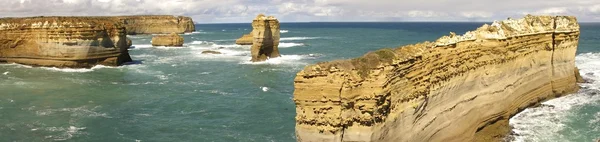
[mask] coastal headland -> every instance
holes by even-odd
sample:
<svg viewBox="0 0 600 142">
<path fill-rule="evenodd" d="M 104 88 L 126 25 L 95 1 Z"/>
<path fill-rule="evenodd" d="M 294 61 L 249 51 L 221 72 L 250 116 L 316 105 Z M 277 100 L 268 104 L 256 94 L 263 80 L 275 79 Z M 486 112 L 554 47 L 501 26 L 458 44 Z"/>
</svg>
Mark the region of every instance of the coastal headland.
<svg viewBox="0 0 600 142">
<path fill-rule="evenodd" d="M 451 33 L 432 42 L 425 42 L 393 48 L 387 48 L 370 52 L 358 58 L 325 62 L 307 66 L 298 73 L 294 81 L 294 101 L 296 105 L 296 135 L 298 141 L 392 141 L 396 142 L 429 141 L 501 141 L 509 131 L 508 119 L 525 108 L 533 106 L 543 101 L 575 92 L 579 89 L 576 81 L 579 75 L 574 62 L 579 39 L 579 25 L 575 17 L 565 16 L 527 16 L 521 19 L 510 19 L 494 22 L 462 35 Z"/>
</svg>

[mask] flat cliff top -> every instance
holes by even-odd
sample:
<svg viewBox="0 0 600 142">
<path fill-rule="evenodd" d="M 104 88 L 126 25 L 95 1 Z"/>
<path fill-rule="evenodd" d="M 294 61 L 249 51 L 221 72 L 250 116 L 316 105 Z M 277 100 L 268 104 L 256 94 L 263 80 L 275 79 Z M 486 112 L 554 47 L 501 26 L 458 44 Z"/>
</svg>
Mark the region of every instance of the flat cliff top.
<svg viewBox="0 0 600 142">
<path fill-rule="evenodd" d="M 431 52 L 430 49 L 444 47 L 453 47 L 462 42 L 469 41 L 502 40 L 530 34 L 553 32 L 570 32 L 579 31 L 579 26 L 575 17 L 571 16 L 536 16 L 528 15 L 521 19 L 509 19 L 501 21 L 495 21 L 490 25 L 486 24 L 476 30 L 467 32 L 463 35 L 457 35 L 451 32 L 450 35 L 444 36 L 434 41 L 427 41 L 417 44 L 401 46 L 393 49 L 389 48 L 382 49 L 370 52 L 360 57 L 346 60 L 339 60 L 327 62 L 323 62 L 308 66 L 297 75 L 306 77 L 326 75 L 330 71 L 348 72 L 353 77 L 359 77 L 364 78 L 369 69 L 381 67 L 401 62 L 408 62 L 423 55 L 423 53 Z M 553 26 L 556 22 L 556 30 Z"/>
<path fill-rule="evenodd" d="M 119 27 L 123 24 L 117 20 L 113 18 L 107 17 L 69 17 L 57 16 L 45 17 L 39 16 L 41 17 L 35 17 L 13 18 L 0 18 L 0 30 L 12 29 L 29 27 L 32 28 L 52 28 L 75 27 L 93 27 L 98 25 L 111 26 L 115 26 Z"/>
</svg>

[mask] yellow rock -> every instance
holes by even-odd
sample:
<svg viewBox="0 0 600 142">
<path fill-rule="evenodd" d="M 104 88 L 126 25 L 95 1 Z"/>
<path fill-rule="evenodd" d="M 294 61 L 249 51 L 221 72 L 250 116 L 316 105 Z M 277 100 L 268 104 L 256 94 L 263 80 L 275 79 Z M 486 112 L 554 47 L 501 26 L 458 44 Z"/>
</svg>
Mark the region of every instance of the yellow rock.
<svg viewBox="0 0 600 142">
<path fill-rule="evenodd" d="M 26 18 L 0 18 L 0 62 L 17 63 L 38 66 L 69 67 L 76 68 L 88 68 L 98 64 L 114 66 L 131 61 L 127 48 L 126 33 L 126 29 L 122 22 L 114 18 L 108 17 L 28 17 Z"/>
<path fill-rule="evenodd" d="M 170 33 L 172 34 L 164 35 L 157 35 L 152 38 L 152 45 L 155 46 L 183 46 L 184 40 L 185 39 L 181 36 L 175 33 Z"/>
<path fill-rule="evenodd" d="M 280 25 L 278 20 L 272 16 L 266 17 L 262 14 L 260 14 L 253 20 L 252 24 L 253 30 L 251 34 L 253 38 L 251 50 L 251 54 L 252 58 L 251 61 L 255 62 L 264 61 L 270 58 L 280 57 L 280 52 L 279 54 L 278 48 L 280 37 Z"/>
<path fill-rule="evenodd" d="M 508 119 L 525 108 L 551 98 L 568 94 L 578 90 L 576 70 L 574 60 L 579 38 L 579 26 L 575 17 L 563 16 L 533 16 L 529 15 L 521 19 L 513 19 L 498 21 L 462 35 L 452 33 L 433 42 L 426 42 L 389 49 L 377 50 L 355 59 L 326 62 L 308 66 L 297 74 L 295 81 L 294 100 L 296 104 L 296 133 L 298 141 L 378 141 L 401 142 L 430 141 L 499 141 L 509 130 Z"/>
</svg>

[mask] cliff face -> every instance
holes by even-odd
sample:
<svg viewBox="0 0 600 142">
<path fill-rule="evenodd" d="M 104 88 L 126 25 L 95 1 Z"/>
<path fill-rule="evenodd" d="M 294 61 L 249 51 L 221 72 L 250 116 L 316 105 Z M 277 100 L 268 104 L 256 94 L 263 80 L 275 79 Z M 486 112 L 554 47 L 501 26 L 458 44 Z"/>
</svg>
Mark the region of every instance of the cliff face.
<svg viewBox="0 0 600 142">
<path fill-rule="evenodd" d="M 185 39 L 181 36 L 175 33 L 172 33 L 168 35 L 158 35 L 153 37 L 152 40 L 152 45 L 155 46 L 183 46 L 184 40 Z"/>
<path fill-rule="evenodd" d="M 577 91 L 576 76 L 579 75 L 575 68 L 574 59 L 579 37 L 579 25 L 574 17 L 562 16 L 528 16 L 522 19 L 499 21 L 459 36 L 452 33 L 433 42 L 427 42 L 390 49 L 383 49 L 368 53 L 356 59 L 326 62 L 308 66 L 297 74 L 295 81 L 294 100 L 296 104 L 296 134 L 299 141 L 491 141 L 501 139 L 509 130 L 507 122 L 510 117 L 527 107 L 548 99 Z"/>
<path fill-rule="evenodd" d="M 4 18 L 0 19 L 0 62 L 4 62 L 17 63 L 40 66 L 71 67 L 91 67 L 97 64 L 116 66 L 132 60 L 128 55 L 125 27 L 121 22 L 112 18 L 102 17 L 30 17 L 28 18 Z"/>
<path fill-rule="evenodd" d="M 252 57 L 251 61 L 255 62 L 267 60 L 269 58 L 273 58 L 280 57 L 279 53 L 278 48 L 280 37 L 280 28 L 279 21 L 275 18 L 271 16 L 267 17 L 261 14 L 253 20 L 252 24 L 253 30 L 251 34 L 253 38 L 251 52 Z"/>
<path fill-rule="evenodd" d="M 113 18 L 123 21 L 127 30 L 127 34 L 131 35 L 140 34 L 169 34 L 174 32 L 179 34 L 184 33 L 191 32 L 195 31 L 195 26 L 193 20 L 189 17 L 181 16 L 159 15 L 151 15 L 147 16 L 118 16 Z"/>
</svg>

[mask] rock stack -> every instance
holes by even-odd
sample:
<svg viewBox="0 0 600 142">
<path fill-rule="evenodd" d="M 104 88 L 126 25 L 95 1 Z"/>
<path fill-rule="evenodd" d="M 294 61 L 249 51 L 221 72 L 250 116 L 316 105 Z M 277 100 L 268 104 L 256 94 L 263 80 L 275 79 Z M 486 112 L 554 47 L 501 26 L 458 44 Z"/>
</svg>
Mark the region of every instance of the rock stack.
<svg viewBox="0 0 600 142">
<path fill-rule="evenodd" d="M 164 35 L 157 35 L 152 38 L 152 45 L 155 46 L 173 46 L 178 47 L 183 46 L 184 40 L 185 39 L 181 36 L 175 33 L 170 33 L 172 34 Z"/>
<path fill-rule="evenodd" d="M 579 75 L 574 63 L 579 37 L 579 26 L 575 17 L 563 16 L 533 16 L 529 15 L 524 18 L 498 21 L 462 35 L 451 34 L 443 37 L 434 42 L 426 42 L 389 49 L 377 50 L 355 59 L 326 62 L 308 66 L 297 74 L 294 83 L 294 99 L 296 106 L 296 133 L 298 141 L 326 141 L 330 142 L 351 141 L 389 141 L 400 142 L 423 141 L 499 141 L 509 132 L 508 119 L 524 109 L 546 100 L 575 92 L 579 89 L 576 80 Z"/>
<path fill-rule="evenodd" d="M 278 48 L 280 37 L 280 26 L 278 20 L 272 16 L 266 16 L 260 13 L 252 22 L 253 31 L 251 33 L 253 39 L 252 43 L 251 52 L 252 57 L 251 61 L 255 62 L 264 61 L 270 58 L 280 57 L 280 52 L 279 54 Z"/>
</svg>

